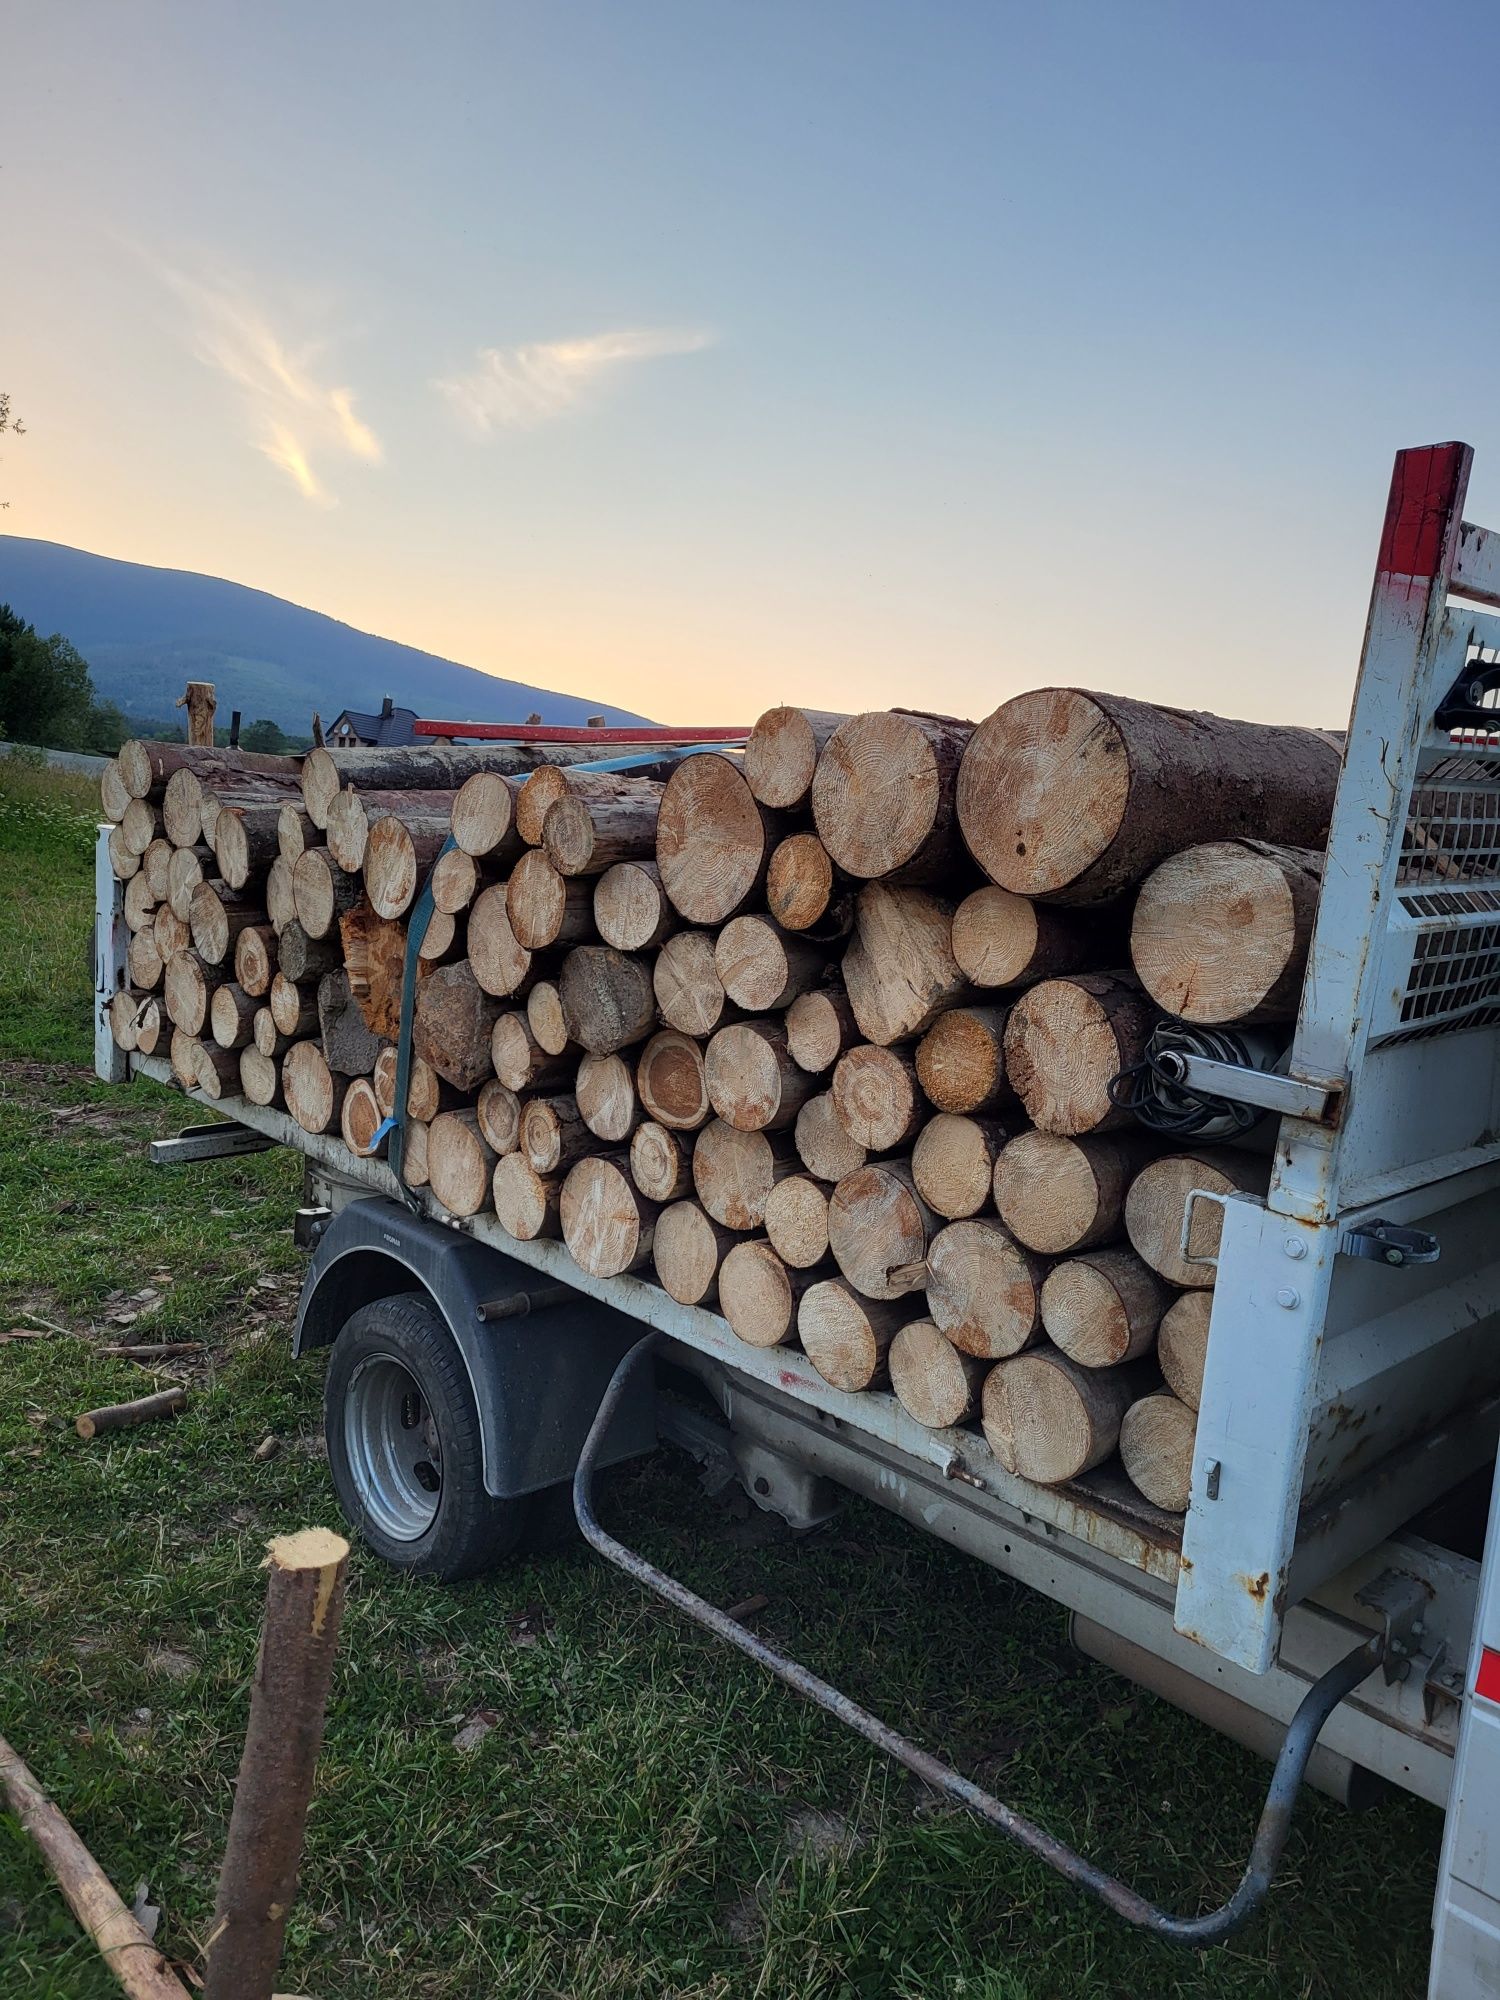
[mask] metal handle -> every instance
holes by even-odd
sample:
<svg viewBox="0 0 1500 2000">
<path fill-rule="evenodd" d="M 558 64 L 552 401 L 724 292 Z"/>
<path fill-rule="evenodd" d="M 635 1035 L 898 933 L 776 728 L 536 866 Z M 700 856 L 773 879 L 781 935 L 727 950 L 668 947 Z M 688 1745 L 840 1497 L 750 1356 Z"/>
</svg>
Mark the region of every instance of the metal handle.
<svg viewBox="0 0 1500 2000">
<path fill-rule="evenodd" d="M 1375 1632 L 1309 1687 L 1283 1739 L 1244 1873 L 1233 1895 L 1216 1910 L 1191 1918 L 1165 1911 L 916 1744 L 608 1534 L 594 1515 L 592 1489 L 597 1456 L 632 1375 L 652 1356 L 658 1337 L 653 1331 L 629 1350 L 612 1375 L 584 1445 L 573 1481 L 574 1510 L 583 1535 L 598 1553 L 908 1768 L 924 1782 L 956 1800 L 1132 1925 L 1168 1942 L 1203 1948 L 1226 1939 L 1254 1914 L 1267 1893 L 1288 1836 L 1293 1808 L 1318 1736 L 1337 1704 L 1383 1663 L 1385 1635 Z"/>
</svg>

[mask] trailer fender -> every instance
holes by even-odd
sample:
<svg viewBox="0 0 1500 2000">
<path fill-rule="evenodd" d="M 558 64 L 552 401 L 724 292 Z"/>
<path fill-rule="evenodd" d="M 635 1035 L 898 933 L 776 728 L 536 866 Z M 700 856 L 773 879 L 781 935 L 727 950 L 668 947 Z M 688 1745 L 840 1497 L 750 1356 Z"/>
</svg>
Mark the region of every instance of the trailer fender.
<svg viewBox="0 0 1500 2000">
<path fill-rule="evenodd" d="M 331 1221 L 316 1249 L 301 1293 L 293 1339 L 294 1356 L 332 1344 L 355 1310 L 376 1300 L 402 1292 L 424 1292 L 440 1311 L 452 1334 L 473 1390 L 480 1420 L 485 1490 L 496 1498 L 516 1498 L 571 1479 L 595 1409 L 619 1360 L 639 1334 L 635 1320 L 582 1294 L 572 1294 L 519 1318 L 480 1320 L 479 1307 L 539 1289 L 537 1274 L 495 1248 L 415 1214 L 385 1197 L 352 1201 Z M 641 1393 L 611 1431 L 606 1459 L 611 1463 L 652 1449 L 655 1443 L 654 1390 L 643 1380 Z"/>
</svg>

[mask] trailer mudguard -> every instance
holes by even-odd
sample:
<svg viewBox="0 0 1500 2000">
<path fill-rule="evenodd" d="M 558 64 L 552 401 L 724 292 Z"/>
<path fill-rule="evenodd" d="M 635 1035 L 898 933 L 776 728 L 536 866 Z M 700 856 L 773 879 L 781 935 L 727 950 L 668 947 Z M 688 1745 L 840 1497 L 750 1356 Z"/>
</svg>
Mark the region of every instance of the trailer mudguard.
<svg viewBox="0 0 1500 2000">
<path fill-rule="evenodd" d="M 351 1201 L 329 1224 L 316 1250 L 302 1290 L 293 1339 L 294 1355 L 332 1343 L 355 1310 L 378 1299 L 402 1292 L 425 1291 L 446 1319 L 468 1374 L 480 1417 L 485 1489 L 496 1498 L 517 1498 L 572 1478 L 592 1417 L 618 1363 L 640 1334 L 635 1319 L 578 1293 L 512 1318 L 480 1319 L 479 1308 L 540 1290 L 539 1274 L 484 1243 L 414 1214 L 387 1198 Z M 654 1388 L 647 1379 L 612 1427 L 603 1459 L 611 1463 L 648 1451 L 655 1445 Z"/>
</svg>

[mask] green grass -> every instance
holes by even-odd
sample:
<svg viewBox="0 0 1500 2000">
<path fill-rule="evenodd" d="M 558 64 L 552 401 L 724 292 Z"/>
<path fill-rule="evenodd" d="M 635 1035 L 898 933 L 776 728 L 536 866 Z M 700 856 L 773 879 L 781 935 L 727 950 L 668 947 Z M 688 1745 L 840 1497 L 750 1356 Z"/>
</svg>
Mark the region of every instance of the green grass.
<svg viewBox="0 0 1500 2000">
<path fill-rule="evenodd" d="M 912 1781 L 577 1548 L 455 1590 L 403 1584 L 356 1551 L 336 1685 L 282 1987 L 332 2000 L 556 1995 L 581 2000 L 964 1996 L 963 2000 L 1416 1995 L 1423 1990 L 1439 1819 L 1401 1797 L 1359 1820 L 1309 1795 L 1267 1913 L 1231 1945 L 1201 1959 L 1138 1939 L 963 1815 L 933 1806 Z M 0 1724 L 129 1900 L 142 1879 L 164 1911 L 160 1942 L 187 1961 L 206 1931 L 246 1712 L 269 1535 L 337 1516 L 319 1436 L 320 1368 L 291 1361 L 285 1340 L 300 1269 L 286 1228 L 300 1188 L 296 1160 L 270 1153 L 169 1175 L 144 1163 L 143 1141 L 185 1123 L 181 1102 L 149 1086 L 110 1090 L 90 1078 L 88 943 L 91 860 L 85 787 L 0 764 L 0 1333 L 36 1314 L 65 1331 L 0 1346 Z M 1261 1763 L 1070 1652 L 1058 1609 L 871 1509 L 850 1502 L 831 1529 L 803 1541 L 705 1498 L 688 1463 L 666 1454 L 606 1482 L 605 1517 L 716 1602 L 768 1596 L 759 1628 L 1037 1817 L 1175 1907 L 1216 1903 L 1236 1880 L 1267 1778 Z M 118 1992 L 15 1824 L 0 1816 L 0 1993 L 91 2000 Z M 176 1422 L 85 1445 L 70 1430 L 77 1410 L 144 1390 L 149 1373 L 98 1353 L 131 1311 L 134 1337 L 205 1337 L 212 1352 L 178 1370 L 194 1399 Z M 453 1738 L 481 1710 L 493 1726 L 467 1753 Z M 267 1463 L 252 1452 L 271 1433 L 282 1447 Z"/>
</svg>

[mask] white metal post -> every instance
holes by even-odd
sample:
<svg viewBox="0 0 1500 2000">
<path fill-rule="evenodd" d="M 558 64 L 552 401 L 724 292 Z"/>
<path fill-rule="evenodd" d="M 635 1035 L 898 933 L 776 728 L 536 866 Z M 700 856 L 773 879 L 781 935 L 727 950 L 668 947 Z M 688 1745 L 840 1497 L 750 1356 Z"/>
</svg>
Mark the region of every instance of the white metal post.
<svg viewBox="0 0 1500 2000">
<path fill-rule="evenodd" d="M 94 983 L 95 987 L 94 1062 L 96 1075 L 105 1082 L 122 1083 L 129 1075 L 128 1056 L 114 1041 L 108 1013 L 111 997 L 125 984 L 130 932 L 124 918 L 123 887 L 113 871 L 108 848 L 109 826 L 100 826 L 96 837 L 95 870 Z"/>
</svg>

